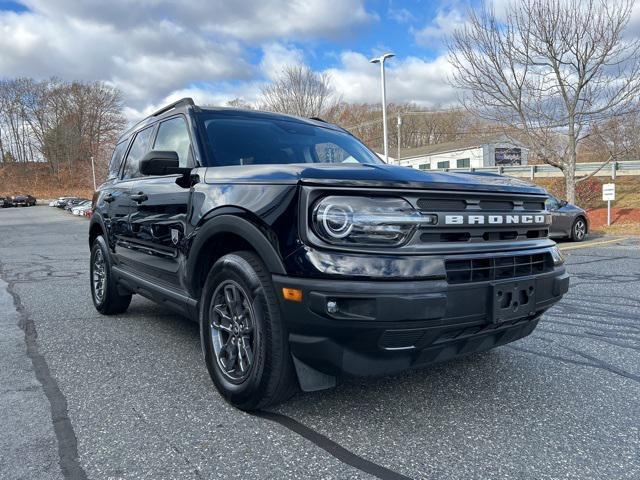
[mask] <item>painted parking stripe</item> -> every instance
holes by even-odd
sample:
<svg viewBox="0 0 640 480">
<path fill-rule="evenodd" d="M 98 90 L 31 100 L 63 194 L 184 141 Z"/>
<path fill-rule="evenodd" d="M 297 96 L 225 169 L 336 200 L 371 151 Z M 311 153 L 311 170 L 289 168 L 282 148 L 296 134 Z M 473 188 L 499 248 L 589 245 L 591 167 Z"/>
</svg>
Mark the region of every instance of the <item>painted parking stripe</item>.
<svg viewBox="0 0 640 480">
<path fill-rule="evenodd" d="M 577 245 L 565 246 L 559 245 L 560 250 L 564 251 L 584 248 L 588 248 L 594 246 L 604 245 L 608 244 L 617 243 L 625 240 L 630 237 L 623 237 L 615 239 L 612 240 L 600 241 L 584 243 Z"/>
</svg>

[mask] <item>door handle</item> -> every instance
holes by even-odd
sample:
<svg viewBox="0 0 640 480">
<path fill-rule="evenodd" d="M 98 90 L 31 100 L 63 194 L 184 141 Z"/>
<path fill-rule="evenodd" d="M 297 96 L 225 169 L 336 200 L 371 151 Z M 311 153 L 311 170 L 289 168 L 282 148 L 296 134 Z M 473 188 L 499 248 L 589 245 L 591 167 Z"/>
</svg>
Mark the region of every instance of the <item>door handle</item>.
<svg viewBox="0 0 640 480">
<path fill-rule="evenodd" d="M 106 193 L 108 194 L 104 195 L 103 200 L 104 202 L 109 203 L 113 202 L 115 199 L 115 197 L 110 193 Z"/>
<path fill-rule="evenodd" d="M 139 192 L 136 194 L 131 195 L 131 199 L 136 202 L 139 203 L 141 203 L 147 200 L 148 200 L 148 196 L 143 192 Z"/>
</svg>

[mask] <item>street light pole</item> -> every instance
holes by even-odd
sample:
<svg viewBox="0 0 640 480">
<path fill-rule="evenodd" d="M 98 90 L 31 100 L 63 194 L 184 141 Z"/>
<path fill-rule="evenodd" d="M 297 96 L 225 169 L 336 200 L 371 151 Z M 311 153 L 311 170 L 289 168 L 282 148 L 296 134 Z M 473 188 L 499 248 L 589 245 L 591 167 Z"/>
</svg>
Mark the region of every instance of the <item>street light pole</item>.
<svg viewBox="0 0 640 480">
<path fill-rule="evenodd" d="M 400 165 L 401 149 L 401 132 L 402 120 L 401 115 L 398 115 L 397 120 L 397 126 L 398 130 L 397 135 L 398 140 L 397 141 L 397 152 L 398 150 L 397 157 L 397 161 L 398 165 Z"/>
<path fill-rule="evenodd" d="M 384 152 L 385 162 L 388 163 L 388 137 L 387 126 L 386 103 L 386 92 L 385 71 L 384 64 L 385 60 L 396 55 L 390 53 L 385 53 L 379 57 L 371 59 L 369 63 L 379 63 L 381 70 L 381 79 L 382 101 L 383 123 L 383 136 Z"/>
<path fill-rule="evenodd" d="M 96 180 L 95 171 L 94 158 L 95 157 L 91 156 L 91 161 L 93 180 L 94 192 L 97 191 Z"/>
</svg>

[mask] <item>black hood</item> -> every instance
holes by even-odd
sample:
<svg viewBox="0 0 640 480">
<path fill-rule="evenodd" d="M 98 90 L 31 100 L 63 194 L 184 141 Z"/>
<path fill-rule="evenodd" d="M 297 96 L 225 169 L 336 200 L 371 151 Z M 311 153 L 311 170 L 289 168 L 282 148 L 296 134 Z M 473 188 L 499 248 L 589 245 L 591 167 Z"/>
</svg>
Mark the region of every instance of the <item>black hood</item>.
<svg viewBox="0 0 640 480">
<path fill-rule="evenodd" d="M 390 165 L 349 163 L 347 164 L 300 164 L 254 165 L 219 167 L 206 168 L 205 183 L 246 183 L 301 184 L 349 187 L 438 189 L 525 193 L 547 195 L 543 188 L 515 178 L 485 173 L 456 173 L 419 170 L 407 167 Z"/>
</svg>

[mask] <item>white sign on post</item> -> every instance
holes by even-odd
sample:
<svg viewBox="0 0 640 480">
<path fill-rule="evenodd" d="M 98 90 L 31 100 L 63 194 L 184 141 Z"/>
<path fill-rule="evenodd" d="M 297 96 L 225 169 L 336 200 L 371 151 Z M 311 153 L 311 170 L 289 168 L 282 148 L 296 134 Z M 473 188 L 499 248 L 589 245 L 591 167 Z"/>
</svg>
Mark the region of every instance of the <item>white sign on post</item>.
<svg viewBox="0 0 640 480">
<path fill-rule="evenodd" d="M 615 184 L 611 183 L 607 183 L 609 184 L 603 184 L 602 189 L 603 201 L 610 201 L 615 200 Z"/>
<path fill-rule="evenodd" d="M 602 189 L 602 195 L 603 201 L 607 201 L 607 225 L 611 225 L 611 201 L 615 201 L 615 184 L 611 183 L 603 184 Z"/>
</svg>

